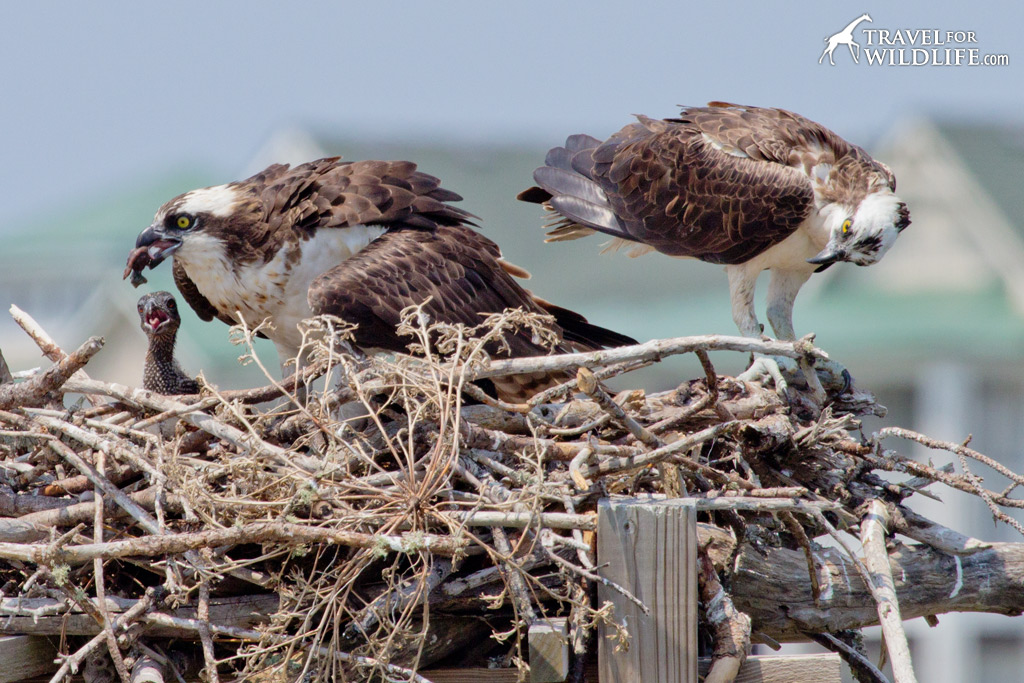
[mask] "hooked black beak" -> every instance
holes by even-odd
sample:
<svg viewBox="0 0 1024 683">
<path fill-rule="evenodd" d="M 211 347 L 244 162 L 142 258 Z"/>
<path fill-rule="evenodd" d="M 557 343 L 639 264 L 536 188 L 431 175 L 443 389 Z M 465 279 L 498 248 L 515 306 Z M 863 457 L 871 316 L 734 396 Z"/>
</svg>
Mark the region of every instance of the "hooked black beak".
<svg viewBox="0 0 1024 683">
<path fill-rule="evenodd" d="M 138 235 L 136 242 L 136 250 L 145 247 L 150 260 L 150 268 L 154 267 L 176 251 L 182 244 L 181 237 L 167 235 L 160 226 L 150 225 Z"/>
<path fill-rule="evenodd" d="M 146 267 L 153 268 L 182 246 L 182 241 L 180 237 L 169 235 L 160 227 L 155 225 L 150 225 L 138 235 L 136 242 L 136 248 L 129 253 L 123 278 L 131 277 L 131 284 L 136 287 L 148 281 L 140 274 Z"/>
<path fill-rule="evenodd" d="M 823 250 L 813 257 L 807 260 L 808 263 L 819 265 L 819 267 L 813 272 L 817 273 L 825 270 L 838 261 L 844 260 L 847 255 L 846 251 L 840 247 L 835 247 L 829 243 Z"/>
<path fill-rule="evenodd" d="M 820 252 L 812 258 L 807 259 L 808 263 L 819 265 L 830 265 L 838 261 L 845 260 L 847 254 L 844 249 L 828 245 Z"/>
</svg>

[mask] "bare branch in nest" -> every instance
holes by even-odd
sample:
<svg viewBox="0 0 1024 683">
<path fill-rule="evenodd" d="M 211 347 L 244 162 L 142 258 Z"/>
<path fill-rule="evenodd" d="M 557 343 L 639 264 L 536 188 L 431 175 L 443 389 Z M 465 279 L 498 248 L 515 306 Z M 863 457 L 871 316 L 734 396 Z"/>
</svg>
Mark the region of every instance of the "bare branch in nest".
<svg viewBox="0 0 1024 683">
<path fill-rule="evenodd" d="M 311 459 L 288 453 L 287 450 L 266 442 L 254 434 L 244 432 L 204 413 L 190 412 L 189 406 L 142 389 L 133 388 L 114 383 L 105 383 L 92 380 L 77 380 L 73 379 L 66 383 L 67 390 L 109 396 L 141 408 L 164 412 L 174 411 L 181 415 L 181 419 L 241 449 L 263 455 L 283 465 L 302 464 L 310 473 L 321 469 Z"/>
<path fill-rule="evenodd" d="M 66 658 L 58 670 L 51 679 L 51 681 L 61 681 L 70 673 L 77 671 L 88 656 L 107 640 L 107 631 L 102 631 L 72 655 Z M 129 610 L 114 618 L 110 627 L 116 632 L 124 630 L 141 618 L 147 611 L 153 607 L 160 591 L 152 588 L 147 590 L 144 598 L 140 600 Z"/>
<path fill-rule="evenodd" d="M 528 401 L 527 405 L 533 408 L 554 402 L 564 400 L 575 392 L 577 388 L 577 382 L 575 377 L 561 384 L 554 386 L 535 395 Z M 595 378 L 601 381 L 643 368 L 653 364 L 658 361 L 654 359 L 636 360 L 613 364 L 592 370 Z"/>
<path fill-rule="evenodd" d="M 966 458 L 971 458 L 986 465 L 1008 479 L 1016 486 L 1024 486 L 1024 475 L 1018 475 L 996 461 L 967 447 L 966 444 L 958 444 L 933 439 L 909 430 L 898 428 L 883 428 L 874 437 L 879 440 L 888 436 L 897 436 L 915 441 L 930 448 L 950 451 L 956 455 L 960 461 L 967 483 L 974 493 L 983 499 L 990 510 L 994 518 L 1011 526 L 1024 537 L 1024 525 L 998 508 L 1000 504 L 1005 504 L 1006 496 L 995 496 L 983 487 L 979 478 L 971 473 Z"/>
<path fill-rule="evenodd" d="M 717 425 L 680 439 L 664 446 L 634 457 L 621 457 L 609 458 L 585 471 L 583 476 L 592 477 L 610 475 L 645 467 L 659 463 L 679 453 L 688 451 L 701 444 L 723 435 L 735 427 L 735 423 L 730 422 Z"/>
<path fill-rule="evenodd" d="M 850 667 L 858 683 L 890 683 L 886 677 L 866 656 L 844 641 L 829 633 L 807 633 L 809 639 L 840 655 Z"/>
<path fill-rule="evenodd" d="M 674 429 L 683 424 L 697 414 L 709 407 L 713 407 L 720 418 L 725 421 L 731 421 L 735 419 L 730 410 L 719 402 L 718 377 L 706 351 L 701 349 L 695 352 L 705 372 L 705 377 L 707 392 L 690 407 L 676 415 L 668 417 L 651 426 L 651 431 L 657 434 Z"/>
<path fill-rule="evenodd" d="M 209 581 L 203 581 L 199 587 L 199 599 L 197 611 L 199 626 L 199 632 L 204 657 L 206 678 L 211 683 L 219 683 L 219 676 L 217 670 L 217 663 L 210 626 L 210 606 Z"/>
<path fill-rule="evenodd" d="M 1006 478 L 1024 487 L 1024 475 L 1015 473 L 993 459 L 969 448 L 964 444 L 958 444 L 951 442 L 934 439 L 910 430 L 894 427 L 888 427 L 880 430 L 872 438 L 878 440 L 893 436 L 915 441 L 929 448 L 940 450 L 945 450 L 971 458 L 993 469 Z"/>
<path fill-rule="evenodd" d="M 592 367 L 630 361 L 659 360 L 674 355 L 699 351 L 732 351 L 798 358 L 829 360 L 827 354 L 811 345 L 813 335 L 791 342 L 719 335 L 705 335 L 652 341 L 636 345 L 585 353 L 564 354 L 530 358 L 491 361 L 486 367 L 469 374 L 469 379 L 482 379 L 500 376 L 540 372 L 566 371 L 582 367 Z"/>
<path fill-rule="evenodd" d="M 54 363 L 58 363 L 66 358 L 67 354 L 37 322 L 28 314 L 15 305 L 11 304 L 9 311 L 16 323 L 30 336 L 40 349 L 45 357 Z M 80 378 L 85 379 L 89 378 L 83 370 L 79 369 L 76 374 Z M 94 397 L 89 396 L 85 397 L 95 406 L 96 402 Z"/>
<path fill-rule="evenodd" d="M 591 371 L 586 368 L 580 368 L 577 372 L 577 384 L 580 390 L 591 398 L 613 419 L 623 426 L 639 441 L 650 448 L 657 448 L 664 445 L 660 439 L 627 414 L 599 384 L 597 379 Z"/>
<path fill-rule="evenodd" d="M 131 683 L 163 683 L 167 680 L 165 668 L 164 664 L 150 656 L 143 656 L 138 659 L 133 668 L 131 678 Z"/>
<path fill-rule="evenodd" d="M 821 585 L 821 599 L 816 606 L 807 574 L 806 558 L 801 550 L 781 548 L 758 550 L 743 546 L 737 560 L 730 591 L 736 607 L 751 616 L 755 629 L 781 642 L 805 640 L 805 632 L 834 632 L 879 624 L 877 608 L 870 591 L 851 560 L 843 551 L 831 547 L 815 550 Z M 993 543 L 991 547 L 965 556 L 952 556 L 928 547 L 898 545 L 887 553 L 903 620 L 952 612 L 984 612 L 1020 616 L 1024 602 L 1024 543 Z"/>
<path fill-rule="evenodd" d="M 868 504 L 861 526 L 861 540 L 865 554 L 865 560 L 871 579 L 869 586 L 876 603 L 886 645 L 893 668 L 896 683 L 917 683 L 911 662 L 909 646 L 900 613 L 900 608 L 890 567 L 885 538 L 888 531 L 890 516 L 884 504 L 873 499 Z"/>
<path fill-rule="evenodd" d="M 5 410 L 17 406 L 38 406 L 44 403 L 47 395 L 63 386 L 72 375 L 86 365 L 89 360 L 102 348 L 104 341 L 98 337 L 92 337 L 69 355 L 62 358 L 51 368 L 22 383 L 0 384 L 0 408 Z"/>
<path fill-rule="evenodd" d="M 205 624 L 196 619 L 189 619 L 174 617 L 163 614 L 151 614 L 142 618 L 147 624 L 167 627 L 182 630 L 199 632 L 201 628 L 208 628 L 211 633 L 238 639 L 259 642 L 275 638 L 264 632 L 212 623 Z M 316 648 L 316 654 L 327 660 L 334 658 L 344 661 L 355 663 L 371 669 L 381 669 L 399 680 L 415 683 L 431 683 L 428 679 L 407 668 L 383 663 L 371 657 L 362 657 L 339 651 L 332 651 L 325 648 Z"/>
<path fill-rule="evenodd" d="M 70 546 L 53 549 L 49 547 L 0 542 L 0 558 L 40 564 L 51 564 L 57 562 L 76 564 L 88 562 L 98 558 L 106 560 L 133 557 L 151 557 L 180 553 L 206 547 L 234 546 L 249 543 L 318 543 L 335 544 L 358 548 L 379 549 L 389 552 L 410 553 L 426 550 L 445 556 L 453 556 L 463 552 L 466 544 L 453 538 L 431 534 L 378 535 L 316 528 L 281 522 L 252 523 L 239 527 L 198 532 L 139 537 L 128 540 Z"/>
<path fill-rule="evenodd" d="M 788 511 L 782 511 L 779 515 L 788 530 L 794 537 L 804 551 L 807 560 L 808 568 L 808 573 L 811 583 L 811 589 L 815 604 L 818 604 L 821 592 L 818 577 L 818 571 L 815 563 L 813 551 L 810 545 L 810 541 L 802 525 L 800 525 L 793 514 Z"/>
<path fill-rule="evenodd" d="M 55 363 L 65 358 L 66 354 L 54 340 L 38 324 L 33 318 L 17 306 L 12 304 L 8 310 L 15 321 L 33 340 L 48 359 Z"/>
<path fill-rule="evenodd" d="M 18 634 L 92 636 L 101 633 L 101 625 L 66 598 L 33 598 L 23 597 L 0 598 L 0 634 Z M 280 598 L 273 594 L 210 598 L 210 619 L 216 623 L 242 628 L 252 628 L 269 623 L 281 604 Z M 115 621 L 126 613 L 136 614 L 136 609 L 153 609 L 154 605 L 143 596 L 139 599 L 147 602 L 140 608 L 138 600 L 107 595 L 104 601 L 92 600 L 96 607 L 111 615 Z M 151 635 L 170 638 L 186 638 L 197 635 L 193 630 L 163 627 L 149 630 Z M 197 603 L 190 602 L 165 610 L 169 615 L 185 618 L 197 615 Z"/>
<path fill-rule="evenodd" d="M 894 516 L 893 523 L 895 531 L 923 544 L 952 555 L 967 555 L 990 548 L 992 544 L 969 537 L 930 520 L 906 508 L 898 508 Z"/>
<path fill-rule="evenodd" d="M 32 525 L 40 530 L 38 534 L 27 540 L 33 541 L 48 537 L 48 527 L 66 527 L 88 521 L 93 513 L 94 504 L 90 502 L 71 504 L 70 500 L 46 498 L 56 504 L 60 502 L 61 506 L 22 515 L 16 522 Z M 150 511 L 155 509 L 158 493 L 157 489 L 153 487 L 130 494 L 129 498 L 143 509 Z M 107 506 L 107 516 L 111 520 L 128 516 L 123 510 L 119 508 L 111 501 L 105 501 Z M 168 494 L 164 503 L 167 508 L 177 512 L 181 511 L 180 501 L 176 495 Z M 0 524 L 0 530 L 4 525 Z"/>
<path fill-rule="evenodd" d="M 220 398 L 224 401 L 245 404 L 257 404 L 277 399 L 295 391 L 297 385 L 301 386 L 323 375 L 326 370 L 326 363 L 317 362 L 302 367 L 297 374 L 293 373 L 279 382 L 269 385 L 252 389 L 238 390 L 228 390 L 219 392 Z"/>
<path fill-rule="evenodd" d="M 711 626 L 714 643 L 713 663 L 704 683 L 732 683 L 749 652 L 750 645 L 751 623 L 750 617 L 737 610 L 728 594 L 724 590 L 719 580 L 712 561 L 705 551 L 701 550 L 698 554 L 700 599 L 708 622 Z"/>
</svg>

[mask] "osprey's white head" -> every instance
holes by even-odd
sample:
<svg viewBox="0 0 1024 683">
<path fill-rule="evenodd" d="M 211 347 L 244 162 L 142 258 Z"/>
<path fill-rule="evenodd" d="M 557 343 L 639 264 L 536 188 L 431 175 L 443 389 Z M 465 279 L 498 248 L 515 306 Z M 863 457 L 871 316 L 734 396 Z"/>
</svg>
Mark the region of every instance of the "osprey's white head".
<svg viewBox="0 0 1024 683">
<path fill-rule="evenodd" d="M 252 217 L 242 206 L 243 194 L 235 187 L 229 184 L 195 190 L 182 194 L 164 204 L 157 212 L 152 224 L 139 235 L 136 242 L 136 248 L 147 247 L 148 267 L 154 267 L 173 253 L 186 260 L 194 260 L 194 257 L 206 255 L 212 245 L 218 245 L 221 251 L 230 250 L 237 238 L 243 223 L 251 222 Z"/>
<path fill-rule="evenodd" d="M 874 192 L 868 194 L 852 211 L 847 207 L 837 203 L 826 206 L 824 210 L 826 214 L 825 223 L 829 230 L 829 241 L 823 250 L 808 260 L 809 263 L 821 265 L 822 269 L 837 261 L 847 261 L 863 266 L 874 264 L 890 249 L 899 235 L 910 223 L 909 211 L 905 203 L 890 192 Z"/>
</svg>

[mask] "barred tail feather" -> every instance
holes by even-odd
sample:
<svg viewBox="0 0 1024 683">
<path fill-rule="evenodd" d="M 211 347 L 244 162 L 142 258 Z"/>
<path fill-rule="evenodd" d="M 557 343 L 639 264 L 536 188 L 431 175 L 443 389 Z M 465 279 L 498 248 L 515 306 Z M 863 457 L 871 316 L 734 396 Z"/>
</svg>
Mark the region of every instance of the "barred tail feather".
<svg viewBox="0 0 1024 683">
<path fill-rule="evenodd" d="M 579 134 L 568 137 L 564 146 L 552 148 L 546 155 L 545 165 L 535 170 L 534 179 L 538 186 L 520 192 L 518 200 L 542 204 L 557 215 L 558 219 L 549 224 L 548 241 L 560 241 L 580 238 L 598 231 L 622 240 L 635 241 L 628 232 L 625 225 L 616 214 L 605 191 L 594 178 L 595 153 L 607 144 L 588 135 Z"/>
<path fill-rule="evenodd" d="M 611 208 L 594 203 L 578 197 L 562 195 L 552 197 L 550 204 L 557 212 L 569 219 L 586 227 L 617 237 L 628 240 L 632 240 L 621 221 Z"/>
<path fill-rule="evenodd" d="M 606 193 L 593 181 L 574 171 L 548 166 L 537 169 L 534 173 L 534 180 L 545 190 L 555 197 L 562 195 L 566 195 L 579 198 L 595 204 L 608 206 L 608 199 Z"/>
</svg>

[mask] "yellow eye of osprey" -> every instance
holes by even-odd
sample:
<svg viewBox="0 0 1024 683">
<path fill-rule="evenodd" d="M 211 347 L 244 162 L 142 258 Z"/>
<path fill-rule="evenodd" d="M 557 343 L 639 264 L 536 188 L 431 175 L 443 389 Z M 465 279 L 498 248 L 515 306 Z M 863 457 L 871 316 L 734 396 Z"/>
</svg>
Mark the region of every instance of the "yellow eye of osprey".
<svg viewBox="0 0 1024 683">
<path fill-rule="evenodd" d="M 842 224 L 841 228 L 843 234 L 847 234 L 853 222 L 849 219 L 846 219 Z"/>
<path fill-rule="evenodd" d="M 176 223 L 178 228 L 182 229 L 186 229 L 190 227 L 192 223 L 192 219 L 187 216 L 182 215 L 178 217 Z"/>
</svg>

